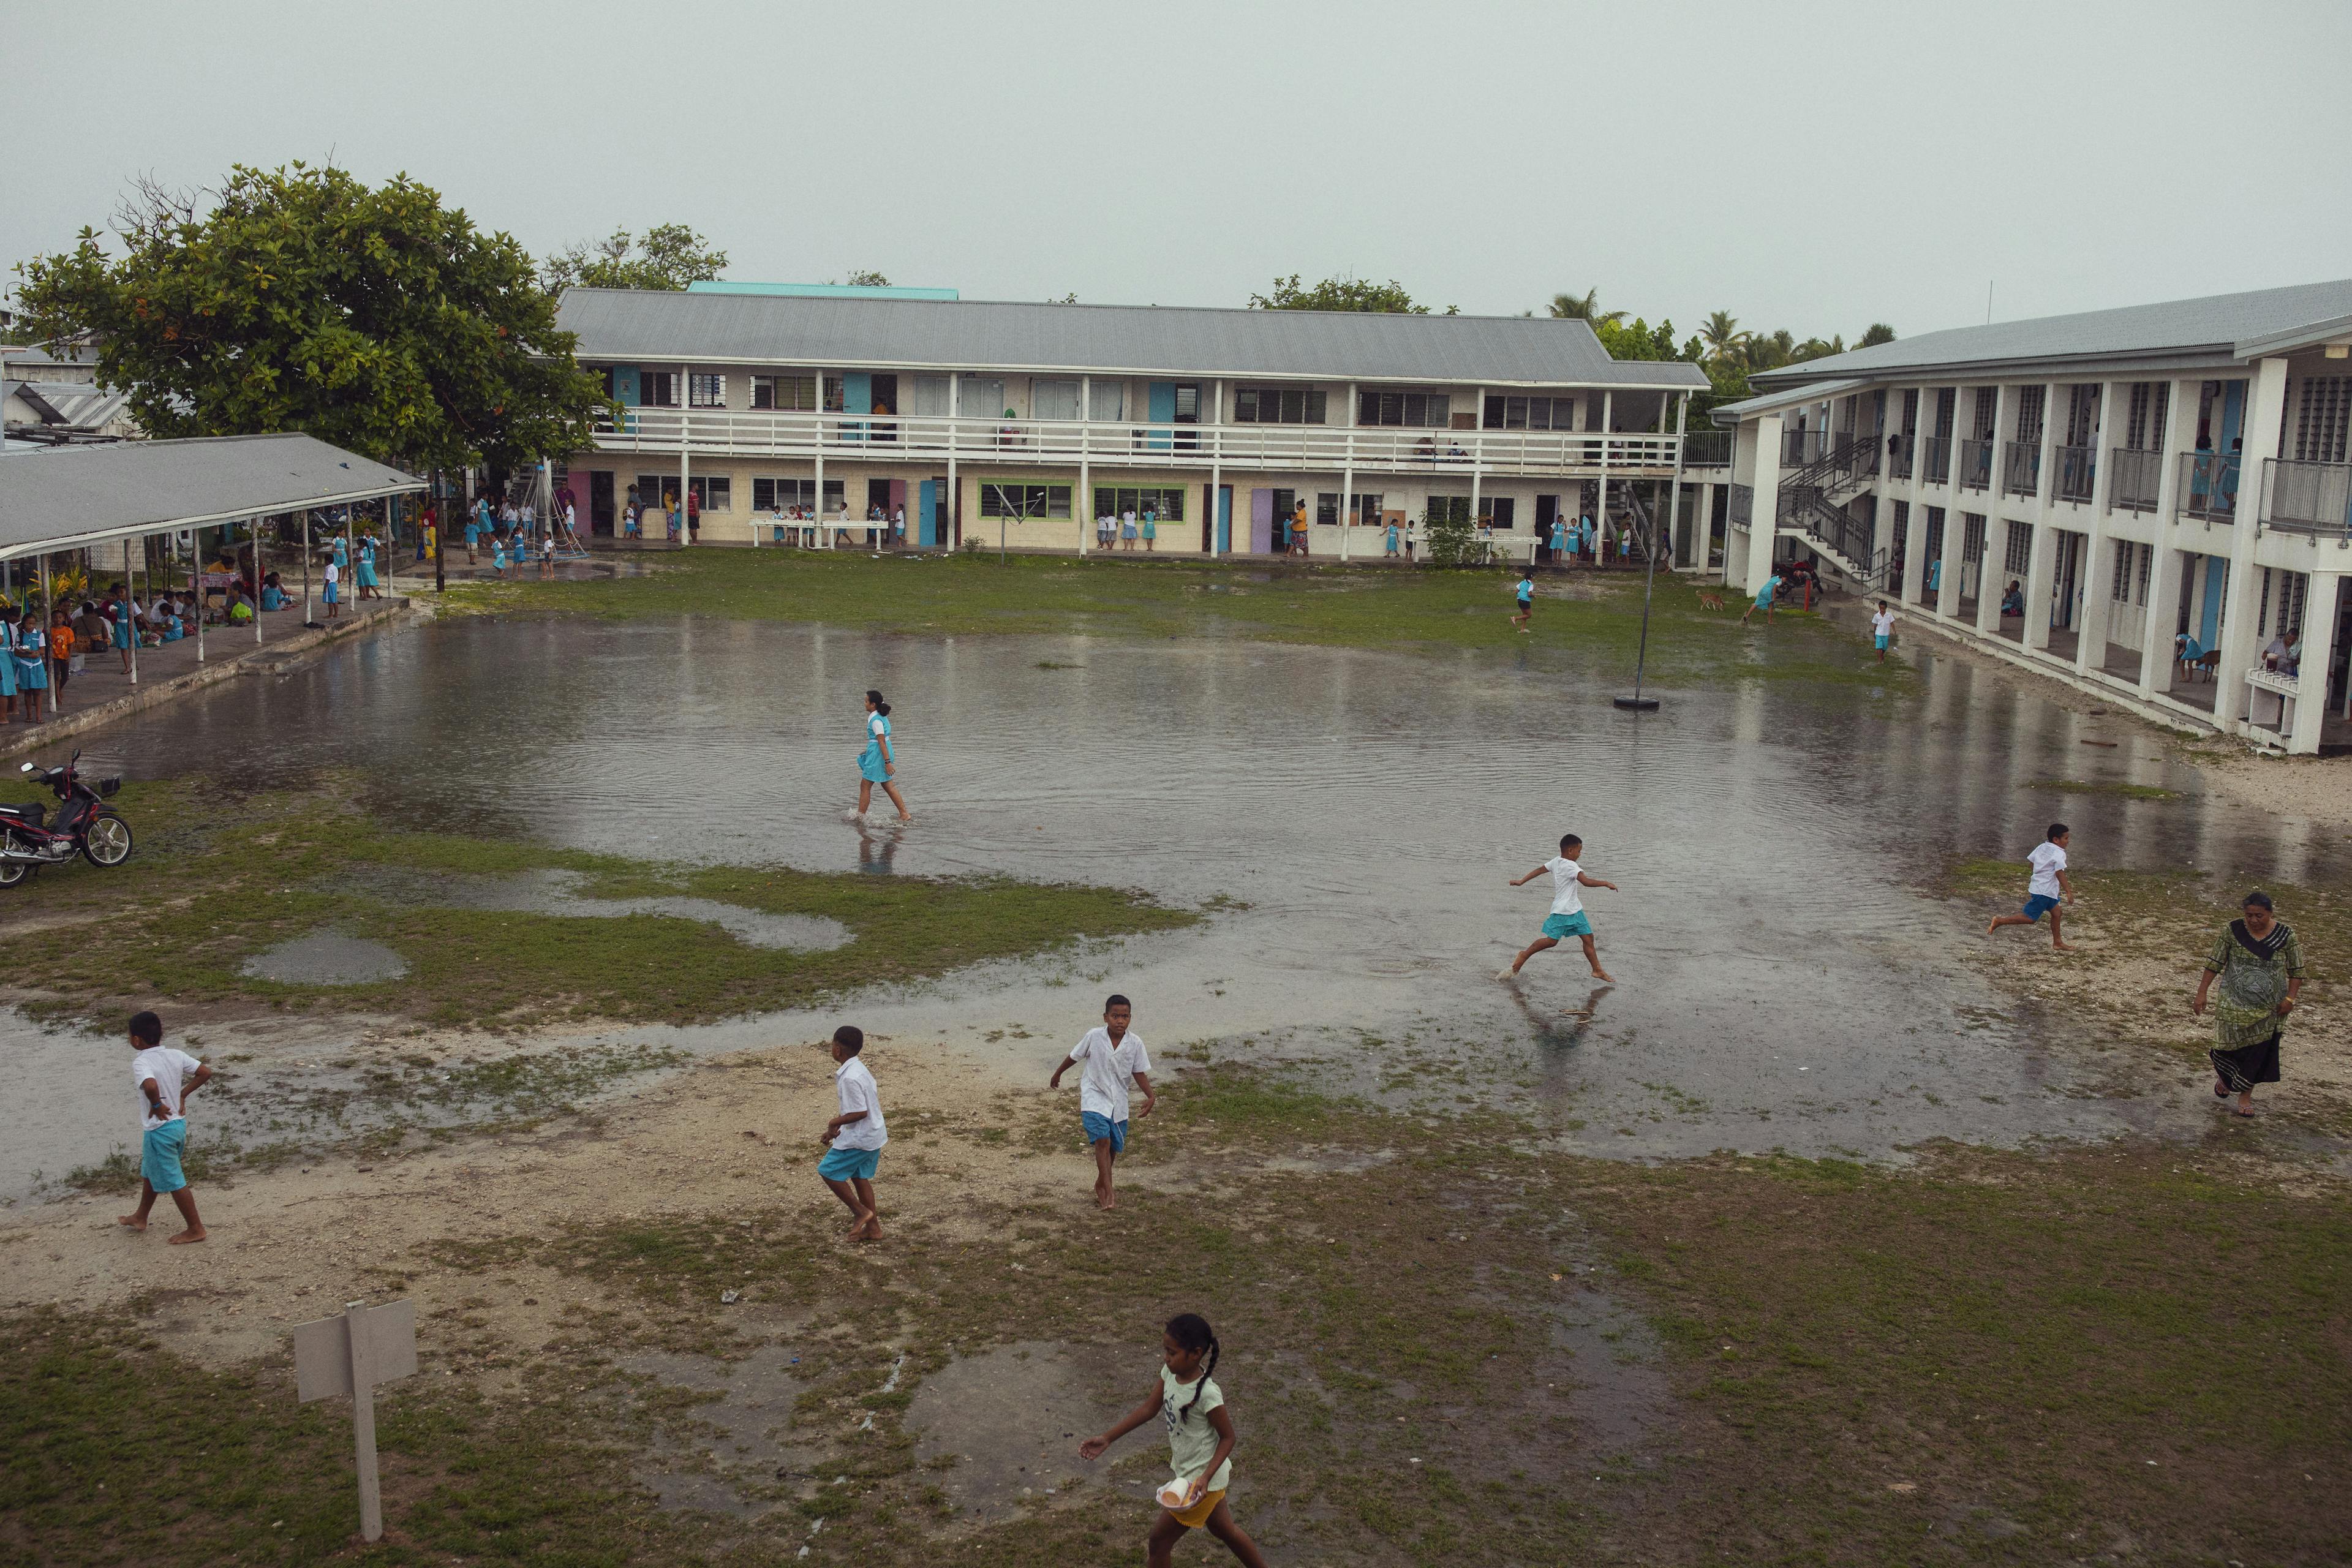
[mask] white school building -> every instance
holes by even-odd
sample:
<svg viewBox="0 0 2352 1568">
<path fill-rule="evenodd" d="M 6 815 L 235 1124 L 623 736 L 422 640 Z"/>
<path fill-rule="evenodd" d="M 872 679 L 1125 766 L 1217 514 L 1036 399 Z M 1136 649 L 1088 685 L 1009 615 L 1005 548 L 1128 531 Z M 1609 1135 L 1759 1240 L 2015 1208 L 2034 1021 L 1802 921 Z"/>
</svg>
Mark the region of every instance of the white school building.
<svg viewBox="0 0 2352 1568">
<path fill-rule="evenodd" d="M 561 301 L 560 323 L 626 413 L 563 467 L 588 528 L 611 536 L 633 487 L 649 507 L 669 494 L 697 498 L 702 542 L 768 546 L 801 537 L 779 513 L 854 521 L 906 510 L 908 545 L 1092 552 L 1097 516 L 1153 510 L 1157 552 L 1197 557 L 1280 554 L 1295 508 L 1305 506 L 1309 555 L 1324 560 L 1380 558 L 1387 523 L 1450 515 L 1491 523 L 1506 552 L 1525 561 L 1556 518 L 1610 517 L 1637 483 L 1672 535 L 1675 563 L 1706 564 L 1706 526 L 1727 483 L 1729 441 L 1712 430 L 1690 444 L 1707 463 L 1676 487 L 1688 397 L 1707 384 L 1695 364 L 1613 361 L 1583 321 L 969 301 L 916 291 L 724 285 L 672 292 L 573 289 Z"/>
<path fill-rule="evenodd" d="M 2212 729 L 2298 753 L 2352 743 L 2347 576 L 2352 574 L 2352 279 L 1942 331 L 1756 374 L 1757 397 L 1714 411 L 1735 432 L 1724 578 L 1754 595 L 1782 563 L 1809 551 L 1864 590 L 1979 647 L 2168 722 Z"/>
</svg>

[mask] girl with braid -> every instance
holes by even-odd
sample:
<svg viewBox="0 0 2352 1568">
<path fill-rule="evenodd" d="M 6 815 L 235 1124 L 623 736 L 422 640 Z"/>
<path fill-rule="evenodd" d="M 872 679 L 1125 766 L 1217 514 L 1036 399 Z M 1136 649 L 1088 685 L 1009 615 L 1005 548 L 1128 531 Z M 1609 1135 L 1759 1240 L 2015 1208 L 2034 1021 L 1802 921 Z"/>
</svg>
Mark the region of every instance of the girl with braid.
<svg viewBox="0 0 2352 1568">
<path fill-rule="evenodd" d="M 1236 1435 L 1213 1375 L 1221 1347 L 1208 1322 L 1198 1314 L 1183 1312 L 1166 1323 L 1159 1386 L 1112 1428 L 1082 1443 L 1079 1455 L 1088 1461 L 1098 1458 L 1120 1437 L 1150 1421 L 1157 1411 L 1167 1432 L 1177 1479 L 1158 1494 L 1163 1506 L 1147 1538 L 1148 1568 L 1170 1568 L 1175 1546 L 1188 1530 L 1205 1526 L 1248 1568 L 1265 1568 L 1265 1558 L 1234 1521 L 1225 1501 Z"/>
</svg>

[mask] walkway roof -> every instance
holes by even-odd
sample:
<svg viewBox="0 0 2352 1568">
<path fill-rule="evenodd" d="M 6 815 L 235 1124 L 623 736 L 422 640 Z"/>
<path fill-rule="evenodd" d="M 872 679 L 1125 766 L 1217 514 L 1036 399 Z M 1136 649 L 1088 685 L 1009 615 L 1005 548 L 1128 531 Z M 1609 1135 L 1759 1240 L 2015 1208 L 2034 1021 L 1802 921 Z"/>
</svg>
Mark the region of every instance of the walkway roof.
<svg viewBox="0 0 2352 1568">
<path fill-rule="evenodd" d="M 106 542 L 424 490 L 425 481 L 299 433 L 60 447 L 0 457 L 0 559 L 73 549 Z"/>
<path fill-rule="evenodd" d="M 1708 384 L 1699 366 L 1682 362 L 1616 362 L 1585 322 L 1576 320 L 768 295 L 573 289 L 562 298 L 559 325 L 579 335 L 577 357 L 590 363 L 772 364 L 1206 378 L 1286 377 L 1392 383 L 1700 390 Z"/>
<path fill-rule="evenodd" d="M 1750 381 L 1759 392 L 1776 392 L 1815 381 L 1856 378 L 1883 383 L 1914 374 L 1941 376 L 1963 373 L 1998 374 L 2067 363 L 2167 360 L 2243 361 L 2352 338 L 2352 279 L 2347 279 L 1942 331 L 1751 374 Z"/>
</svg>

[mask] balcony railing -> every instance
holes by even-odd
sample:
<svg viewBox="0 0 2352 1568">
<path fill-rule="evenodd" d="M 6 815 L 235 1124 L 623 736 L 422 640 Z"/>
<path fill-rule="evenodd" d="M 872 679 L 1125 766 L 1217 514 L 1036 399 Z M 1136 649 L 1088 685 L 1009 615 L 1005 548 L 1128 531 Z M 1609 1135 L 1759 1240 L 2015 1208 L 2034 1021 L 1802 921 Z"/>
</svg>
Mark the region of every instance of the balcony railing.
<svg viewBox="0 0 2352 1568">
<path fill-rule="evenodd" d="M 1829 431 L 1816 429 L 1791 429 L 1783 431 L 1782 468 L 1791 469 L 1801 468 L 1828 456 L 1832 450 Z"/>
<path fill-rule="evenodd" d="M 1744 531 L 1751 529 L 1754 495 L 1753 487 L 1735 482 L 1730 486 L 1727 508 L 1727 521 L 1732 528 Z"/>
<path fill-rule="evenodd" d="M 2118 447 L 2110 449 L 2109 458 L 2112 471 L 2109 510 L 2151 512 L 2157 509 L 2159 499 L 2162 454 Z"/>
<path fill-rule="evenodd" d="M 1924 483 L 1944 485 L 1949 482 L 1952 441 L 1949 437 L 1928 437 L 1919 438 L 1920 478 Z"/>
<path fill-rule="evenodd" d="M 2176 514 L 2211 521 L 2232 522 L 2236 515 L 2241 461 L 2237 455 L 2199 451 L 2180 454 L 2179 489 L 2176 502 Z"/>
<path fill-rule="evenodd" d="M 2084 447 L 2058 447 L 2053 453 L 2056 463 L 2054 496 L 2058 500 L 2087 503 L 2093 499 L 2095 478 L 2095 448 Z"/>
<path fill-rule="evenodd" d="M 1913 476 L 1915 437 L 1906 434 L 1895 436 L 1889 446 L 1886 456 L 1885 476 L 1890 479 L 1909 480 Z"/>
<path fill-rule="evenodd" d="M 1685 469 L 1730 467 L 1732 459 L 1734 431 L 1696 431 L 1684 437 L 1684 465 Z"/>
<path fill-rule="evenodd" d="M 1255 425 L 1171 425 L 656 408 L 631 408 L 621 422 L 597 433 L 598 449 L 804 458 L 818 455 L 887 461 L 959 459 L 997 463 L 1200 468 L 1343 469 L 1349 467 L 1452 474 L 1548 475 L 1622 471 L 1657 476 L 1672 473 L 1677 437 L 1670 434 L 1442 430 L 1418 428 Z"/>
<path fill-rule="evenodd" d="M 2352 465 L 2273 459 L 2266 461 L 2263 517 L 2264 526 L 2287 531 L 2352 539 Z"/>
<path fill-rule="evenodd" d="M 2040 444 L 2038 440 L 2011 440 L 2003 443 L 2003 474 L 2002 493 L 2006 495 L 2038 496 L 2040 488 Z"/>
<path fill-rule="evenodd" d="M 1959 444 L 1959 469 L 1956 482 L 1960 489 L 1983 490 L 1990 486 L 1994 442 L 1989 438 L 1963 438 Z"/>
</svg>

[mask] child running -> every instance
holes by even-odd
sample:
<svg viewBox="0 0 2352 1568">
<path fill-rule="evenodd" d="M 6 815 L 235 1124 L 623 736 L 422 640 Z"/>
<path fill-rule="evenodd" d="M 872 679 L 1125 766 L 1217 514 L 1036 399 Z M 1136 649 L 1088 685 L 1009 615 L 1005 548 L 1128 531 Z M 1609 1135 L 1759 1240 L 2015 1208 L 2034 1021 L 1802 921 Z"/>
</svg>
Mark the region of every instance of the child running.
<svg viewBox="0 0 2352 1568">
<path fill-rule="evenodd" d="M 1895 617 L 1885 600 L 1882 599 L 1877 602 L 1877 609 L 1870 619 L 1878 663 L 1885 661 L 1889 646 Z"/>
<path fill-rule="evenodd" d="M 817 1168 L 826 1185 L 850 1210 L 854 1220 L 846 1237 L 851 1240 L 880 1240 L 883 1237 L 872 1180 L 877 1171 L 879 1155 L 888 1138 L 875 1079 L 860 1058 L 865 1038 L 859 1027 L 845 1025 L 835 1031 L 829 1048 L 832 1058 L 838 1065 L 835 1076 L 839 1110 L 828 1122 L 820 1142 L 828 1147 Z"/>
<path fill-rule="evenodd" d="M 1516 586 L 1517 611 L 1511 620 L 1516 629 L 1528 631 L 1535 586 L 1532 566 L 1524 571 Z"/>
<path fill-rule="evenodd" d="M 1170 1568 L 1175 1546 L 1188 1530 L 1206 1527 L 1248 1568 L 1265 1568 L 1265 1559 L 1234 1521 L 1225 1500 L 1231 1479 L 1230 1458 L 1237 1438 L 1221 1391 L 1213 1377 L 1221 1349 L 1209 1323 L 1198 1314 L 1182 1312 L 1165 1324 L 1159 1385 L 1112 1428 L 1080 1444 L 1080 1458 L 1096 1460 L 1122 1436 L 1150 1421 L 1157 1412 L 1167 1432 L 1176 1479 L 1159 1492 L 1161 1509 L 1147 1537 L 1148 1568 Z"/>
<path fill-rule="evenodd" d="M 184 1051 L 161 1046 L 162 1026 L 158 1014 L 142 1010 L 128 1022 L 129 1041 L 134 1051 L 131 1076 L 143 1101 L 141 1201 L 133 1213 L 120 1216 L 117 1223 L 134 1231 L 144 1231 L 158 1194 L 169 1194 L 186 1225 L 183 1231 L 168 1238 L 173 1245 L 203 1242 L 208 1234 L 199 1216 L 192 1191 L 183 1172 L 186 1124 L 184 1115 L 185 1098 L 212 1079 L 211 1068 Z"/>
<path fill-rule="evenodd" d="M 1094 1196 L 1099 1209 L 1114 1208 L 1113 1170 L 1116 1158 L 1124 1152 L 1129 1124 L 1129 1079 L 1141 1086 L 1146 1099 L 1136 1117 L 1149 1116 L 1157 1100 L 1149 1075 L 1150 1064 L 1144 1044 L 1129 1028 L 1133 1010 L 1129 998 L 1114 993 L 1106 1002 L 1103 1026 L 1090 1030 L 1066 1056 L 1049 1079 L 1049 1089 L 1057 1089 L 1063 1074 L 1073 1066 L 1084 1062 L 1081 1082 L 1081 1126 L 1098 1167 Z"/>
<path fill-rule="evenodd" d="M 2061 904 L 2072 904 L 2074 896 L 2067 872 L 2070 829 L 2064 823 L 2052 823 L 2045 840 L 2028 856 L 2031 868 L 2027 900 L 2019 913 L 1995 917 L 1986 928 L 1988 936 L 2006 926 L 2037 924 L 2045 911 L 2049 916 L 2053 950 L 2063 952 L 2075 951 L 2063 941 Z"/>
<path fill-rule="evenodd" d="M 1497 980 L 1508 981 L 1516 978 L 1521 967 L 1535 954 L 1557 945 L 1562 938 L 1578 935 L 1593 977 L 1614 984 L 1599 963 L 1592 929 L 1583 910 L 1580 889 L 1583 886 L 1618 890 L 1615 883 L 1591 878 L 1583 871 L 1579 861 L 1583 841 L 1572 834 L 1562 837 L 1558 856 L 1518 878 L 1511 879 L 1510 886 L 1517 888 L 1549 871 L 1554 879 L 1555 894 L 1551 911 L 1544 921 L 1539 937 L 1519 953 L 1510 967 L 1496 973 Z"/>
<path fill-rule="evenodd" d="M 866 695 L 866 745 L 859 756 L 860 788 L 855 820 L 863 820 L 868 809 L 874 786 L 879 783 L 897 809 L 899 822 L 911 821 L 911 815 L 895 781 L 895 758 L 888 719 L 891 709 L 878 689 L 869 689 Z"/>
</svg>

